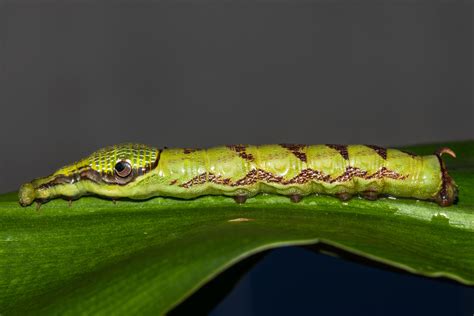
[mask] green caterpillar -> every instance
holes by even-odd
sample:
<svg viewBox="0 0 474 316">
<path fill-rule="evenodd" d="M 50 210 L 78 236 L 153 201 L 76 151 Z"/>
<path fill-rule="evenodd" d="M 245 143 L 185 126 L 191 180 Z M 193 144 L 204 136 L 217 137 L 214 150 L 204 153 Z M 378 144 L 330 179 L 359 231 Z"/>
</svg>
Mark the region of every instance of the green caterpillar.
<svg viewBox="0 0 474 316">
<path fill-rule="evenodd" d="M 23 207 L 36 201 L 40 204 L 57 197 L 73 200 L 85 195 L 97 195 L 115 200 L 119 198 L 142 199 L 159 196 L 189 199 L 204 195 L 221 195 L 232 196 L 240 204 L 248 198 L 262 192 L 289 196 L 293 202 L 297 202 L 304 196 L 315 193 L 333 195 L 345 201 L 357 194 L 371 200 L 385 195 L 435 201 L 442 206 L 449 206 L 457 200 L 457 186 L 448 173 L 440 155 L 447 153 L 454 157 L 454 152 L 448 148 L 441 148 L 434 155 L 418 156 L 395 149 L 388 149 L 371 145 L 304 145 L 288 144 L 255 146 L 245 145 L 231 145 L 206 149 L 159 149 L 138 144 L 123 144 L 105 148 L 80 161 L 60 169 L 50 176 L 36 179 L 21 186 L 18 200 Z"/>
</svg>

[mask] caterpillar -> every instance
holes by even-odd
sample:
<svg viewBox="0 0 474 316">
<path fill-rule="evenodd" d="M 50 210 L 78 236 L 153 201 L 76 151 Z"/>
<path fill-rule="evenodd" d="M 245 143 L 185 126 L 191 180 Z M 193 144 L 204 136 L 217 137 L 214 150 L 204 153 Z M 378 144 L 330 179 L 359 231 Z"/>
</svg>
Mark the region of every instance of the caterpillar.
<svg viewBox="0 0 474 316">
<path fill-rule="evenodd" d="M 259 193 L 287 195 L 293 202 L 298 202 L 305 196 L 312 194 L 325 194 L 335 196 L 344 201 L 357 194 L 372 201 L 383 195 L 433 201 L 442 206 L 452 205 L 457 199 L 458 191 L 456 184 L 449 175 L 441 156 L 445 153 L 455 157 L 455 153 L 449 148 L 441 148 L 432 155 L 420 156 L 395 149 L 389 149 L 373 145 L 341 145 L 331 144 L 313 145 L 287 144 L 254 146 L 250 145 L 229 145 L 206 149 L 172 148 L 159 149 L 140 144 L 122 144 L 99 149 L 88 157 L 58 170 L 49 176 L 36 179 L 21 186 L 19 192 L 19 203 L 25 207 L 36 201 L 38 205 L 54 198 L 61 197 L 71 201 L 85 195 L 95 195 L 115 200 L 120 198 L 145 199 L 157 196 L 190 199 L 205 195 L 219 195 L 232 196 L 238 204 Z"/>
</svg>

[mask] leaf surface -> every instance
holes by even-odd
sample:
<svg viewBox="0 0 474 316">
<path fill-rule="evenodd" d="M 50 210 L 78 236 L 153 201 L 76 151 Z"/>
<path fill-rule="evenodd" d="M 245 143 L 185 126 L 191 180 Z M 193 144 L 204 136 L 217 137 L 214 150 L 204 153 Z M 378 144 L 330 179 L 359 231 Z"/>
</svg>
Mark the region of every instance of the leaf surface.
<svg viewBox="0 0 474 316">
<path fill-rule="evenodd" d="M 459 204 L 442 209 L 436 203 L 404 199 L 380 199 L 372 202 L 356 198 L 344 204 L 334 197 L 320 196 L 305 197 L 298 205 L 281 196 L 263 195 L 250 199 L 243 205 L 236 204 L 232 199 L 224 197 L 205 197 L 190 201 L 165 198 L 156 198 L 141 202 L 119 201 L 115 204 L 107 200 L 91 197 L 80 198 L 70 208 L 65 200 L 53 200 L 36 211 L 34 206 L 23 208 L 18 205 L 16 192 L 0 196 L 0 313 L 68 314 L 85 313 L 165 313 L 178 304 L 212 278 L 238 261 L 264 250 L 286 245 L 308 245 L 323 243 L 392 266 L 424 276 L 449 278 L 468 285 L 474 285 L 474 141 L 447 144 L 459 155 L 457 159 L 446 158 L 448 168 L 460 189 Z M 407 148 L 419 154 L 431 154 L 439 144 Z"/>
</svg>

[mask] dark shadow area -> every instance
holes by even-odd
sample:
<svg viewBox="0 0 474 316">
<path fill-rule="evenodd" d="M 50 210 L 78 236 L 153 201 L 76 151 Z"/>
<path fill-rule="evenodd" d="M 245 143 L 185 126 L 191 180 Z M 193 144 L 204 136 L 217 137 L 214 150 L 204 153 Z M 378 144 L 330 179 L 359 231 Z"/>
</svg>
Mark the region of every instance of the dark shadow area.
<svg viewBox="0 0 474 316">
<path fill-rule="evenodd" d="M 428 277 L 412 274 L 400 268 L 389 266 L 329 245 L 321 244 L 298 247 L 285 247 L 263 252 L 247 258 L 226 270 L 220 274 L 171 311 L 168 315 L 206 315 L 210 313 L 214 315 L 238 315 L 242 310 L 251 310 L 256 305 L 263 304 L 257 299 L 249 299 L 252 295 L 253 290 L 249 291 L 248 284 L 242 285 L 248 278 L 252 284 L 253 274 L 266 274 L 259 271 L 264 263 L 260 264 L 261 260 L 267 261 L 268 257 L 279 257 L 277 261 L 273 260 L 272 266 L 268 267 L 267 275 L 276 269 L 289 269 L 286 274 L 291 275 L 297 268 L 300 272 L 308 274 L 308 279 L 312 279 L 312 272 L 307 268 L 307 264 L 316 260 L 331 261 L 337 266 L 343 265 L 350 270 L 356 270 L 360 268 L 364 270 L 375 268 L 378 274 L 395 276 L 400 275 L 398 279 L 405 283 L 407 288 L 416 283 L 427 284 L 434 282 L 436 286 L 448 291 L 453 287 L 454 291 L 467 292 L 466 296 L 471 295 L 474 299 L 474 291 L 472 287 L 466 286 L 446 278 L 439 278 L 433 279 Z M 281 290 L 288 286 L 287 291 L 288 298 L 280 300 L 280 304 L 290 300 L 292 296 L 298 296 L 303 291 L 319 290 L 308 288 L 306 284 L 301 284 L 301 288 L 292 292 L 292 286 L 285 285 L 285 278 L 276 276 L 271 278 L 271 282 L 264 282 L 257 284 L 252 289 L 263 287 L 265 291 L 256 293 L 257 298 L 262 292 L 271 291 L 274 285 Z M 227 310 L 223 313 L 221 304 L 234 311 Z M 235 299 L 236 292 L 247 292 Z M 458 306 L 463 312 L 454 315 L 462 315 L 466 307 Z M 325 256 L 314 256 L 310 253 L 325 254 Z M 352 298 L 356 297 L 364 293 L 353 293 Z M 341 281 L 338 276 L 334 275 L 336 283 Z M 371 275 L 367 282 L 374 280 L 375 276 Z M 274 311 L 270 308 L 268 314 L 274 315 Z M 338 295 L 329 300 L 337 301 Z M 300 258 L 303 249 L 305 259 Z M 240 308 L 234 307 L 242 304 L 247 305 Z M 319 287 L 318 283 L 314 283 L 314 288 Z M 317 312 L 317 304 L 312 311 Z M 360 282 L 359 286 L 363 288 L 364 284 Z M 312 271 L 317 271 L 317 264 Z M 288 265 L 289 260 L 294 264 Z M 306 313 L 312 310 L 307 308 Z M 285 258 L 280 254 L 284 252 Z M 412 293 L 408 289 L 406 293 Z M 408 280 L 403 281 L 404 277 Z"/>
<path fill-rule="evenodd" d="M 212 311 L 215 307 L 220 302 L 229 294 L 242 278 L 248 272 L 270 252 L 268 250 L 249 257 L 239 262 L 223 272 L 206 284 L 182 303 L 169 312 L 168 315 L 206 315 Z"/>
<path fill-rule="evenodd" d="M 385 315 L 432 315 L 471 315 L 474 308 L 474 288 L 443 279 L 435 279 L 413 275 L 399 269 L 393 269 L 355 256 L 326 245 L 312 247 L 284 247 L 273 250 L 258 263 L 212 311 L 209 315 L 216 316 L 243 315 L 240 311 L 244 310 L 246 315 Z M 342 260 L 333 256 L 321 255 L 320 252 L 332 253 L 350 260 Z"/>
<path fill-rule="evenodd" d="M 448 278 L 442 277 L 438 277 L 434 279 L 426 276 L 411 273 L 401 268 L 396 267 L 385 264 L 381 262 L 375 261 L 370 259 L 350 252 L 336 247 L 328 244 L 319 243 L 314 245 L 302 246 L 302 248 L 319 254 L 324 254 L 343 259 L 351 262 L 386 271 L 403 274 L 410 277 L 419 278 L 427 280 L 435 280 L 438 282 L 442 282 L 468 288 L 472 288 L 472 287 L 459 283 L 454 280 Z"/>
</svg>

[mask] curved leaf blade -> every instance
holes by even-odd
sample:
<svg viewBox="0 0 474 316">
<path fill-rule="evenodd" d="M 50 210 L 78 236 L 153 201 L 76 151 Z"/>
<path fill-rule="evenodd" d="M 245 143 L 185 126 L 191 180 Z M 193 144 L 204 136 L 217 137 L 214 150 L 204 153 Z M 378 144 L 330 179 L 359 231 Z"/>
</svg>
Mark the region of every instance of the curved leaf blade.
<svg viewBox="0 0 474 316">
<path fill-rule="evenodd" d="M 237 261 L 266 249 L 287 245 L 305 245 L 322 242 L 371 259 L 415 273 L 433 277 L 446 277 L 465 284 L 474 285 L 474 142 L 449 144 L 460 155 L 460 159 L 447 161 L 452 175 L 460 187 L 460 203 L 452 207 L 442 209 L 434 203 L 400 199 L 396 200 L 382 199 L 374 202 L 357 199 L 344 203 L 334 198 L 322 196 L 307 197 L 297 205 L 280 196 L 259 196 L 242 205 L 237 205 L 231 199 L 223 197 L 204 197 L 191 202 L 161 198 L 141 202 L 119 201 L 115 206 L 112 202 L 91 197 L 82 198 L 69 207 L 66 201 L 56 200 L 44 205 L 38 213 L 33 207 L 19 208 L 15 194 L 0 195 L 0 312 L 31 313 L 106 313 L 115 312 L 165 313 L 213 277 Z M 413 149 L 419 153 L 433 152 L 429 145 Z"/>
</svg>

